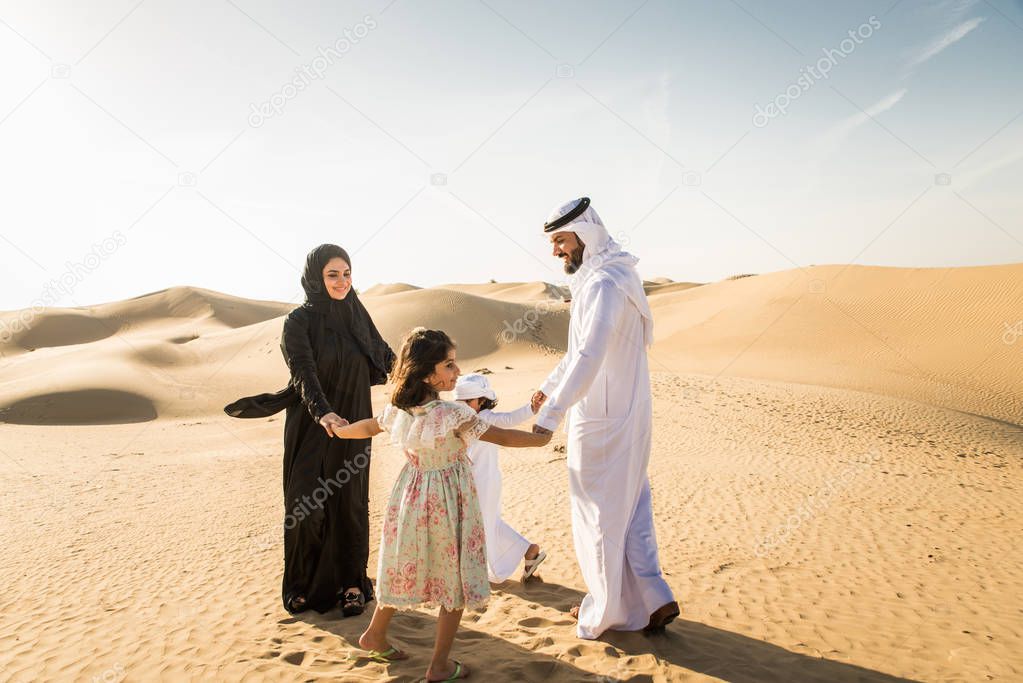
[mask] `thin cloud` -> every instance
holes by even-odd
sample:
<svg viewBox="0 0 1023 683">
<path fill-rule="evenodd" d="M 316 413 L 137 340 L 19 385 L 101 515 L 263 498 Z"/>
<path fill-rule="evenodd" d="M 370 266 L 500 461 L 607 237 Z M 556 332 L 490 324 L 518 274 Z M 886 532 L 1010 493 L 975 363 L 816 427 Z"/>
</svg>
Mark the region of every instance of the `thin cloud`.
<svg viewBox="0 0 1023 683">
<path fill-rule="evenodd" d="M 905 87 L 883 98 L 866 109 L 862 112 L 859 112 L 843 120 L 832 130 L 832 134 L 840 138 L 844 138 L 855 129 L 880 114 L 894 107 L 905 95 L 909 91 Z"/>
<path fill-rule="evenodd" d="M 960 23 L 933 41 L 910 61 L 910 67 L 915 67 L 929 60 L 950 46 L 961 40 L 975 29 L 984 21 L 986 17 L 975 17 Z"/>
<path fill-rule="evenodd" d="M 907 93 L 909 89 L 903 88 L 890 94 L 863 110 L 841 120 L 826 130 L 816 138 L 815 145 L 819 159 L 827 159 L 839 151 L 849 136 L 858 128 L 880 114 L 894 107 Z"/>
<path fill-rule="evenodd" d="M 960 174 L 953 171 L 953 184 L 962 188 L 971 187 L 987 177 L 995 174 L 1005 168 L 1012 167 L 1023 159 L 1023 147 L 1016 145 L 1006 145 L 1012 150 L 1008 153 L 994 158 Z"/>
<path fill-rule="evenodd" d="M 956 20 L 971 10 L 980 0 L 946 0 L 933 6 L 933 13 L 939 16 L 951 16 Z"/>
</svg>

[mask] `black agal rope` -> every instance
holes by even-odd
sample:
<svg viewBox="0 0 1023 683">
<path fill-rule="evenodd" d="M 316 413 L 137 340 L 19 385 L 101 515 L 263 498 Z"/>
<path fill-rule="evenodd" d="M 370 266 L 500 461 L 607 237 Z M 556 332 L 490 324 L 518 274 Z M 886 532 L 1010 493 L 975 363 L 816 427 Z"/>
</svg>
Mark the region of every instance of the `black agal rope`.
<svg viewBox="0 0 1023 683">
<path fill-rule="evenodd" d="M 553 221 L 544 224 L 544 233 L 549 233 L 568 224 L 585 212 L 591 203 L 589 197 L 582 197 L 579 201 L 578 205 L 564 215 Z"/>
</svg>

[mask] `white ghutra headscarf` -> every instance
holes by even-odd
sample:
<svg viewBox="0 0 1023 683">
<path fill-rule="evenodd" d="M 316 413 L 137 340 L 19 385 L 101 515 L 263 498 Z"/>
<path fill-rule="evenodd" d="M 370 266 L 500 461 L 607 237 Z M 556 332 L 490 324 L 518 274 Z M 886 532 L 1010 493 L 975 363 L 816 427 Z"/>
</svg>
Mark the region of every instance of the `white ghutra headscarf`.
<svg viewBox="0 0 1023 683">
<path fill-rule="evenodd" d="M 582 213 L 567 223 L 547 233 L 574 232 L 585 245 L 583 263 L 577 272 L 570 276 L 569 285 L 573 300 L 593 281 L 599 278 L 608 278 L 616 284 L 638 310 L 643 318 L 645 347 L 653 345 L 653 318 L 641 279 L 636 269 L 638 258 L 622 250 L 621 245 L 612 238 L 592 205 L 588 205 Z M 548 225 L 569 213 L 579 205 L 581 199 L 574 199 L 555 208 L 547 219 Z"/>
</svg>

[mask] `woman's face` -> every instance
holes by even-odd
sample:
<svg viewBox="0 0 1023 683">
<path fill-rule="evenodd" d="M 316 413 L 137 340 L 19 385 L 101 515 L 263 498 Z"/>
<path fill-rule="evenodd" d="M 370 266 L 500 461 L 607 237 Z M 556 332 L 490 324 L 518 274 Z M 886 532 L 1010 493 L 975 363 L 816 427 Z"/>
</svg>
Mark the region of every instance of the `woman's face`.
<svg viewBox="0 0 1023 683">
<path fill-rule="evenodd" d="M 454 349 L 450 350 L 447 359 L 435 365 L 434 371 L 426 379 L 427 383 L 437 392 L 448 391 L 454 390 L 458 378 L 460 374 L 460 370 L 456 362 L 456 354 Z"/>
<path fill-rule="evenodd" d="M 325 287 L 327 292 L 332 299 L 339 300 L 344 300 L 352 288 L 352 278 L 350 265 L 341 257 L 334 257 L 327 262 L 323 269 L 323 278 Z"/>
</svg>

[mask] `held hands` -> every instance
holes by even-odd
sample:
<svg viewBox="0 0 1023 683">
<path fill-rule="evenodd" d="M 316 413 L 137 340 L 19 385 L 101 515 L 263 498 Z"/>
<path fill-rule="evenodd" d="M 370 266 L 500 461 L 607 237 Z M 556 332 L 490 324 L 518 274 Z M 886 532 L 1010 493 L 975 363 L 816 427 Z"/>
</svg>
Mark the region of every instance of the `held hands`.
<svg viewBox="0 0 1023 683">
<path fill-rule="evenodd" d="M 552 431 L 538 425 L 534 424 L 532 428 L 533 435 L 537 437 L 538 445 L 543 446 L 548 444 L 551 440 L 553 435 Z M 534 415 L 538 413 L 540 409 L 546 401 L 548 397 L 543 391 L 538 390 L 533 395 L 530 403 L 531 409 Z"/>
<path fill-rule="evenodd" d="M 319 423 L 325 430 L 330 438 L 336 436 L 335 429 L 339 429 L 346 426 L 350 423 L 333 412 L 329 412 L 320 418 Z"/>
<path fill-rule="evenodd" d="M 538 445 L 543 446 L 548 444 L 551 440 L 553 435 L 552 431 L 535 424 L 532 426 L 532 433 L 538 437 Z"/>
</svg>

